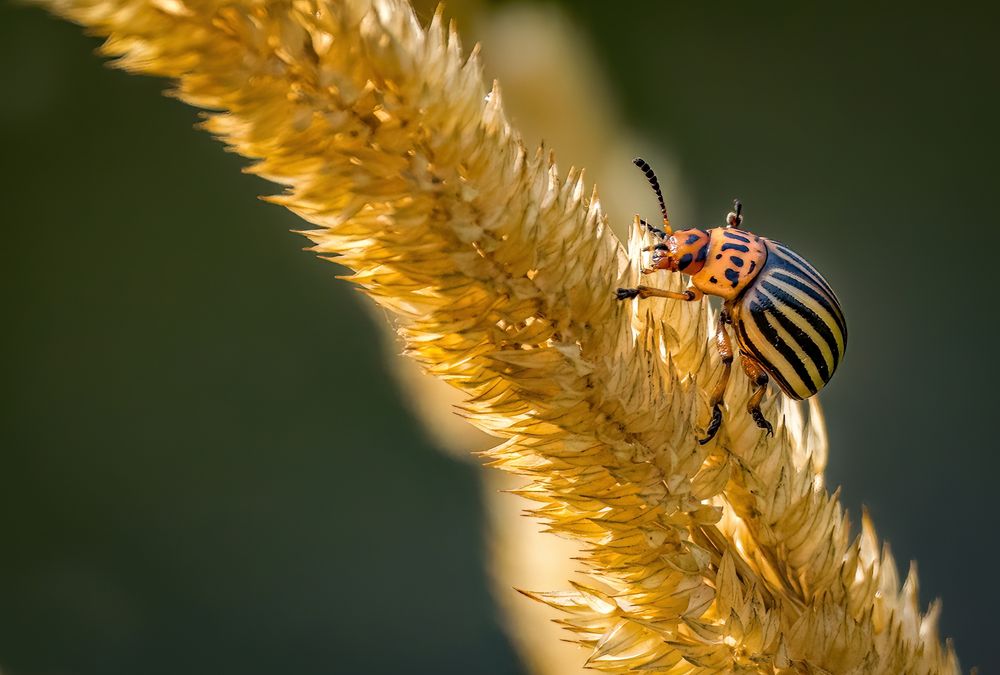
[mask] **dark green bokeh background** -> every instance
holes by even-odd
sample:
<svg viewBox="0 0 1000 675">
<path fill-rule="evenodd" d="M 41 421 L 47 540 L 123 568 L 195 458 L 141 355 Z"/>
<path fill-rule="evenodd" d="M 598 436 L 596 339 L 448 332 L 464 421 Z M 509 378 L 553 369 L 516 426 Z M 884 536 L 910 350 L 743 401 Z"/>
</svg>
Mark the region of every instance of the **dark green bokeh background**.
<svg viewBox="0 0 1000 675">
<path fill-rule="evenodd" d="M 481 510 L 476 471 L 438 454 L 402 405 L 361 297 L 333 277 L 337 269 L 301 252 L 294 216 L 253 199 L 273 188 L 238 171 L 243 163 L 193 127 L 195 112 L 159 95 L 165 84 L 108 70 L 92 54 L 96 41 L 34 9 L 0 6 L 0 174 L 2 198 L 2 405 L 0 409 L 0 666 L 14 675 L 148 673 L 517 673 L 522 671 L 499 627 L 483 570 Z M 866 503 L 901 562 L 919 559 L 924 601 L 944 597 L 943 632 L 955 638 L 963 664 L 995 672 L 998 544 L 995 316 L 998 174 L 996 10 L 907 6 L 829 11 L 810 6 L 685 3 L 656 6 L 564 3 L 595 44 L 632 123 L 677 155 L 701 224 L 715 223 L 737 193 L 747 205 L 747 225 L 792 244 L 823 269 L 840 293 L 852 327 L 848 360 L 823 396 L 832 441 L 829 477 L 854 515 Z"/>
</svg>

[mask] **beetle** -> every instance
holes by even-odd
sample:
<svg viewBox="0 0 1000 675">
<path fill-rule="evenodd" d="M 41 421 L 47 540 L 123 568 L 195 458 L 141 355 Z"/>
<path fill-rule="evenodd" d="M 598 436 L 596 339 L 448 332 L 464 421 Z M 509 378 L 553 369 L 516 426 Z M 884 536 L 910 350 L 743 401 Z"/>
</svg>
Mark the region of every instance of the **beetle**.
<svg viewBox="0 0 1000 675">
<path fill-rule="evenodd" d="M 691 276 L 688 288 L 680 293 L 643 286 L 616 289 L 617 300 L 659 297 L 695 302 L 705 295 L 719 296 L 723 301 L 714 338 L 724 369 L 711 397 L 712 418 L 700 443 L 707 443 L 717 434 L 722 422 L 722 404 L 734 357 L 727 325 L 733 326 L 742 366 L 754 388 L 746 408 L 758 427 L 773 436 L 773 427 L 759 410 L 770 379 L 787 395 L 799 401 L 814 395 L 829 381 L 845 355 L 847 336 L 846 320 L 838 299 L 828 282 L 808 261 L 783 244 L 742 229 L 742 205 L 737 199 L 722 228 L 672 230 L 657 178 L 649 164 L 639 157 L 632 161 L 644 173 L 658 200 L 664 229 L 655 228 L 637 216 L 636 220 L 661 242 L 645 250 L 652 251 L 651 267 L 641 270 L 645 275 L 662 269 Z"/>
</svg>

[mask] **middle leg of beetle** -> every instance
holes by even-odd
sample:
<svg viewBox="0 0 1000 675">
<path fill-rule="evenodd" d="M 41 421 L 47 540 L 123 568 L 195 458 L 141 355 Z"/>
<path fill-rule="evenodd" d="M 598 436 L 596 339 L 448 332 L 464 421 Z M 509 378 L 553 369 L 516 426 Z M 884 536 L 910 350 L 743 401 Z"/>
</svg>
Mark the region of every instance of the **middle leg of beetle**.
<svg viewBox="0 0 1000 675">
<path fill-rule="evenodd" d="M 698 442 L 704 444 L 710 441 L 717 434 L 722 422 L 722 411 L 721 406 L 728 383 L 734 356 L 729 336 L 725 326 L 729 319 L 728 311 L 723 309 L 719 317 L 715 337 L 716 346 L 719 352 L 723 367 L 723 372 L 713 391 L 710 403 L 712 410 L 712 416 L 706 431 L 706 437 Z"/>
<path fill-rule="evenodd" d="M 747 410 L 759 428 L 764 429 L 768 434 L 773 436 L 773 427 L 764 417 L 760 409 L 762 400 L 766 392 L 769 379 L 767 374 L 757 361 L 741 352 L 742 367 L 755 388 L 747 404 Z"/>
</svg>

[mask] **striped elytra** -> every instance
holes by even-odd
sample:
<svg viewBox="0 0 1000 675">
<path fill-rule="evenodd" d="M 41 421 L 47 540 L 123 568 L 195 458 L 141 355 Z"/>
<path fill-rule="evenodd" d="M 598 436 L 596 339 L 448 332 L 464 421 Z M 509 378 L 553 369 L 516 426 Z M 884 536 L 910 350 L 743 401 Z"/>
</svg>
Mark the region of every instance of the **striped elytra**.
<svg viewBox="0 0 1000 675">
<path fill-rule="evenodd" d="M 742 349 L 750 352 L 786 394 L 796 399 L 804 399 L 817 393 L 830 379 L 843 358 L 846 349 L 847 331 L 844 315 L 835 293 L 823 277 L 811 264 L 779 242 L 763 238 L 767 252 L 767 258 L 759 274 L 734 304 L 732 317 L 738 343 Z"/>
<path fill-rule="evenodd" d="M 760 409 L 769 383 L 772 379 L 786 395 L 799 400 L 812 396 L 825 386 L 843 359 L 846 350 L 847 330 L 845 318 L 835 293 L 820 273 L 808 262 L 785 245 L 742 229 L 742 204 L 735 199 L 733 212 L 727 214 L 725 227 L 672 230 L 657 179 L 648 164 L 639 157 L 633 162 L 642 170 L 659 200 L 663 229 L 651 226 L 636 215 L 636 220 L 661 242 L 646 249 L 652 253 L 649 267 L 642 269 L 643 275 L 665 270 L 690 275 L 690 284 L 685 291 L 669 291 L 646 285 L 616 289 L 617 300 L 656 297 L 692 302 L 708 294 L 723 299 L 723 311 L 719 314 L 714 339 L 723 369 L 710 397 L 711 416 L 700 444 L 713 439 L 722 425 L 722 406 L 732 367 L 737 355 L 753 389 L 745 407 L 756 425 L 770 435 L 775 431 Z M 733 327 L 738 348 L 734 351 L 727 327 Z"/>
</svg>

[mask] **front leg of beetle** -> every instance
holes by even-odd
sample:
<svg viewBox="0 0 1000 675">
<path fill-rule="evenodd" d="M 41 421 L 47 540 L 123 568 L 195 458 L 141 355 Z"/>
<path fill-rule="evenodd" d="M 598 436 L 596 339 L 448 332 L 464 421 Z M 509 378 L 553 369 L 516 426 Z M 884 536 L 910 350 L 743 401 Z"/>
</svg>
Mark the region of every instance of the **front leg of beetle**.
<svg viewBox="0 0 1000 675">
<path fill-rule="evenodd" d="M 773 436 L 773 427 L 764 417 L 760 409 L 761 403 L 766 391 L 769 380 L 767 373 L 754 359 L 741 352 L 741 360 L 743 368 L 748 377 L 755 387 L 747 405 L 747 410 L 759 428 L 764 429 L 768 434 Z"/>
<path fill-rule="evenodd" d="M 616 290 L 616 299 L 621 300 L 634 298 L 638 298 L 642 299 L 652 297 L 659 297 L 687 301 L 694 301 L 699 299 L 704 295 L 701 291 L 693 287 L 681 292 L 663 290 L 643 285 L 640 285 L 635 288 L 620 288 Z"/>
<path fill-rule="evenodd" d="M 724 308 L 719 317 L 715 337 L 715 341 L 723 366 L 723 371 L 719 381 L 713 391 L 710 403 L 712 410 L 712 416 L 706 431 L 706 437 L 698 441 L 703 445 L 713 439 L 722 424 L 722 411 L 721 406 L 730 375 L 734 355 L 729 337 L 725 326 L 729 319 L 729 312 Z"/>
</svg>

